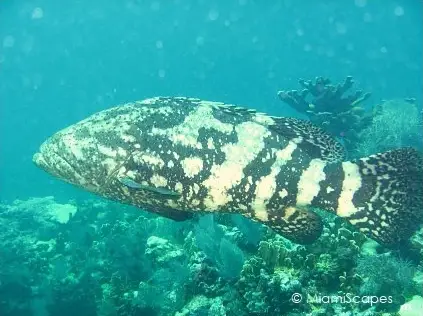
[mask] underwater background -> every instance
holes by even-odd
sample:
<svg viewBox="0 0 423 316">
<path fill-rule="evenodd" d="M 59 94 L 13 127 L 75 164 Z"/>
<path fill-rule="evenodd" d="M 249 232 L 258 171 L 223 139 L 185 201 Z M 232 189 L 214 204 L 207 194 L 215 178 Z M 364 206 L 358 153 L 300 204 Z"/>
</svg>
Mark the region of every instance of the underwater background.
<svg viewBox="0 0 423 316">
<path fill-rule="evenodd" d="M 209 215 L 179 223 L 94 196 L 50 176 L 32 164 L 32 156 L 42 142 L 53 133 L 94 113 L 118 104 L 160 95 L 187 96 L 242 105 L 275 115 L 307 119 L 324 128 L 344 143 L 350 159 L 409 145 L 422 150 L 423 1 L 417 0 L 328 0 L 220 1 L 182 0 L 32 1 L 0 0 L 0 315 L 232 315 L 423 315 L 423 231 L 413 236 L 410 248 L 393 251 L 379 246 L 342 221 L 324 213 L 325 231 L 317 242 L 308 246 L 295 245 L 265 227 L 236 215 Z M 370 299 L 354 303 L 331 300 L 332 296 L 348 298 L 350 294 Z M 323 97 L 317 88 L 328 88 L 331 93 Z M 306 98 L 292 91 L 309 90 Z M 293 301 L 295 292 L 304 299 L 300 302 Z M 393 298 L 388 302 L 380 302 L 381 296 Z M 318 109 L 303 106 L 317 103 Z"/>
</svg>

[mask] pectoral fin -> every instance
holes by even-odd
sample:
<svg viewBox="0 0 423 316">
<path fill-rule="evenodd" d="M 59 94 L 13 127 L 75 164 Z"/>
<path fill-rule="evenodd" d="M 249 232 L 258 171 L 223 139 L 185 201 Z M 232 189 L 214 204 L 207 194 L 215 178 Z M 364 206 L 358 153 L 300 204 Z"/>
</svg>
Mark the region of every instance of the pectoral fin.
<svg viewBox="0 0 423 316">
<path fill-rule="evenodd" d="M 120 182 L 129 188 L 139 190 L 144 190 L 160 195 L 164 198 L 171 199 L 176 199 L 180 197 L 181 195 L 180 193 L 161 187 L 157 187 L 146 185 L 141 184 L 135 181 L 128 177 L 118 177 L 119 182 Z"/>
</svg>

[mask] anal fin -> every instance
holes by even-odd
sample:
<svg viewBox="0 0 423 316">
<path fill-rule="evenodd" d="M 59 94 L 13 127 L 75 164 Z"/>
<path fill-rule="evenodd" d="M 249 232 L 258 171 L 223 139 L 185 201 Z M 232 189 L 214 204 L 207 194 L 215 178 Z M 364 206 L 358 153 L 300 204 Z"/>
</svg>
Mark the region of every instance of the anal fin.
<svg viewBox="0 0 423 316">
<path fill-rule="evenodd" d="M 255 217 L 259 221 L 273 229 L 277 233 L 286 238 L 298 244 L 309 244 L 314 242 L 321 235 L 323 228 L 323 224 L 321 218 L 315 213 L 306 209 L 306 208 L 292 206 L 285 208 L 281 214 L 272 215 L 265 221 L 262 219 Z"/>
</svg>

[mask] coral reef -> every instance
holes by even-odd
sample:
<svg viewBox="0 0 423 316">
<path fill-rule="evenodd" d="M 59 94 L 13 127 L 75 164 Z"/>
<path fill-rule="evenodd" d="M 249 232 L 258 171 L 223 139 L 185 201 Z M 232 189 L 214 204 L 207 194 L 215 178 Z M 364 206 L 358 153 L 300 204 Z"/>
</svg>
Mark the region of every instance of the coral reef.
<svg viewBox="0 0 423 316">
<path fill-rule="evenodd" d="M 248 223 L 232 215 L 218 216 L 209 215 L 179 224 L 127 206 L 101 200 L 78 202 L 58 203 L 51 197 L 16 202 L 11 205 L 0 205 L 0 221 L 3 228 L 0 233 L 0 314 L 5 316 L 24 315 L 81 315 L 118 316 L 219 315 L 376 315 L 385 311 L 394 312 L 405 309 L 403 303 L 416 304 L 422 267 L 415 267 L 396 258 L 394 253 L 374 248 L 363 235 L 353 230 L 344 221 L 322 212 L 325 224 L 323 234 L 314 244 L 305 246 L 296 245 L 260 225 Z M 352 293 L 367 295 L 369 283 L 378 295 L 389 289 L 395 300 L 394 304 L 347 304 L 338 300 Z M 293 293 L 302 294 L 303 302 L 293 301 Z M 334 297 L 339 299 L 329 304 L 323 302 Z M 382 282 L 382 274 L 389 274 L 390 278 Z M 414 272 L 414 281 L 409 281 Z"/>
<path fill-rule="evenodd" d="M 228 279 L 236 278 L 239 274 L 242 268 L 244 261 L 244 255 L 240 248 L 233 242 L 225 236 L 225 232 L 222 226 L 216 225 L 214 219 L 214 215 L 208 215 L 200 218 L 197 226 L 195 229 L 195 237 L 197 246 L 205 253 L 206 257 L 212 261 L 222 276 Z"/>
<path fill-rule="evenodd" d="M 394 309 L 403 303 L 403 299 L 411 294 L 415 286 L 413 279 L 415 269 L 410 262 L 386 254 L 371 256 L 360 258 L 357 267 L 357 274 L 366 275 L 366 277 L 360 288 L 361 295 L 392 296 L 393 302 L 390 307 Z"/>
<path fill-rule="evenodd" d="M 423 150 L 423 127 L 422 112 L 418 110 L 417 106 L 413 100 L 390 100 L 382 102 L 373 108 L 371 124 L 359 132 L 359 138 L 355 148 L 355 155 L 360 156 L 367 156 L 379 152 L 401 147 L 412 146 Z"/>
<path fill-rule="evenodd" d="M 300 80 L 299 82 L 303 89 L 301 91 L 295 90 L 278 92 L 279 98 L 285 103 L 307 117 L 310 121 L 341 140 L 351 157 L 361 157 L 391 149 L 408 146 L 416 147 L 423 150 L 423 126 L 422 111 L 418 109 L 415 99 L 410 98 L 391 100 L 385 100 L 368 110 L 363 106 L 363 102 L 370 98 L 370 94 L 359 90 L 351 94 L 347 94 L 354 84 L 353 77 L 347 77 L 343 83 L 332 85 L 328 78 L 318 77 L 313 81 Z"/>
<path fill-rule="evenodd" d="M 360 90 L 348 95 L 344 95 L 353 87 L 354 83 L 353 77 L 348 76 L 344 82 L 333 86 L 328 78 L 318 77 L 313 81 L 300 79 L 299 84 L 304 88 L 300 91 L 296 90 L 286 91 L 279 91 L 278 95 L 281 100 L 299 112 L 305 115 L 315 124 L 322 127 L 328 132 L 343 139 L 348 150 L 354 147 L 354 143 L 358 141 L 360 132 L 371 124 L 372 118 L 371 113 L 367 113 L 361 104 L 370 97 L 370 93 L 365 93 Z"/>
<path fill-rule="evenodd" d="M 360 253 L 360 249 L 366 239 L 362 234 L 348 230 L 347 224 L 339 219 L 328 217 L 323 233 L 319 240 L 311 246 L 303 246 L 295 245 L 277 235 L 261 242 L 257 254 L 249 259 L 244 265 L 238 285 L 240 291 L 246 301 L 249 312 L 269 315 L 280 314 L 285 314 L 289 312 L 311 312 L 314 308 L 312 304 L 296 304 L 291 301 L 292 293 L 298 293 L 305 297 L 313 297 L 317 295 L 342 295 L 355 292 L 361 283 L 362 278 L 355 273 L 355 263 Z"/>
</svg>

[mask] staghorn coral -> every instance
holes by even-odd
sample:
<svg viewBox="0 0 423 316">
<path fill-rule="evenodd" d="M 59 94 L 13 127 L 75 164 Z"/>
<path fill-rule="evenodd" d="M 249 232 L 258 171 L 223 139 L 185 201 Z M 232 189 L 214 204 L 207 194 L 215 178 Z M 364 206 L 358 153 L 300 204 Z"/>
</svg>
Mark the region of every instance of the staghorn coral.
<svg viewBox="0 0 423 316">
<path fill-rule="evenodd" d="M 348 150 L 352 149 L 359 138 L 359 133 L 372 123 L 372 114 L 367 112 L 359 105 L 370 97 L 370 93 L 365 93 L 360 90 L 348 95 L 345 94 L 352 88 L 354 82 L 353 78 L 349 75 L 342 84 L 332 85 L 329 79 L 321 77 L 317 77 L 314 81 L 301 79 L 299 82 L 304 90 L 279 91 L 278 95 L 281 100 L 299 112 L 305 115 L 314 123 L 333 135 L 342 138 Z"/>
<path fill-rule="evenodd" d="M 332 85 L 329 79 L 321 77 L 316 77 L 314 81 L 300 79 L 299 82 L 303 89 L 300 93 L 296 90 L 288 91 L 279 91 L 278 94 L 281 99 L 300 112 L 307 113 L 311 110 L 314 112 L 325 112 L 323 111 L 338 113 L 344 112 L 350 110 L 351 106 L 355 106 L 370 97 L 370 93 L 365 93 L 361 91 L 357 91 L 353 94 L 346 96 L 343 95 L 354 86 L 354 79 L 349 75 L 342 84 Z M 306 98 L 309 94 L 314 98 L 313 103 L 307 102 Z M 311 103 L 314 106 L 310 106 Z"/>
</svg>

